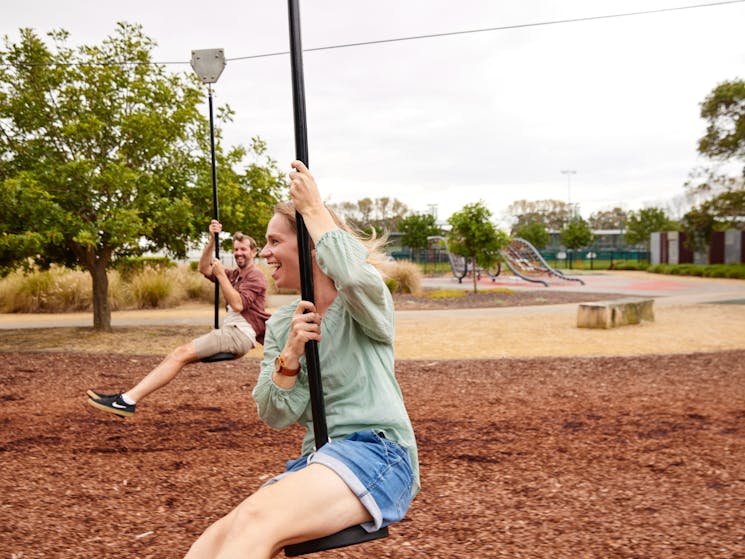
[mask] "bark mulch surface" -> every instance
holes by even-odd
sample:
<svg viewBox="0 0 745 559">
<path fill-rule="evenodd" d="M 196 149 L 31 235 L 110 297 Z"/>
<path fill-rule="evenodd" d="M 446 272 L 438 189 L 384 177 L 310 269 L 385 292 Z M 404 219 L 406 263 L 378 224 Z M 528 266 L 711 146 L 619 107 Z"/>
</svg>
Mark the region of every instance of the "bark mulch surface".
<svg viewBox="0 0 745 559">
<path fill-rule="evenodd" d="M 346 558 L 745 558 L 745 350 L 725 352 L 614 358 L 543 358 L 488 360 L 398 361 L 397 372 L 419 441 L 423 488 L 404 521 L 392 527 L 390 538 L 315 556 Z M 181 558 L 197 535 L 282 467 L 299 450 L 300 430 L 273 431 L 259 421 L 249 394 L 258 373 L 258 359 L 187 367 L 176 381 L 142 403 L 134 419 L 119 420 L 85 404 L 86 388 L 117 389 L 127 387 L 158 362 L 160 357 L 50 352 L 3 352 L 0 361 L 0 558 Z"/>
</svg>

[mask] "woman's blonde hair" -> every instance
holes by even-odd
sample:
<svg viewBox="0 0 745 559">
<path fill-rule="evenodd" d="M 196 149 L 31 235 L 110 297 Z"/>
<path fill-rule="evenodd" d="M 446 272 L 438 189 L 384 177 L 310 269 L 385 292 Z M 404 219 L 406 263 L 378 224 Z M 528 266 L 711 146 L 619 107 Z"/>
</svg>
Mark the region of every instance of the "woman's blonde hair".
<svg viewBox="0 0 745 559">
<path fill-rule="evenodd" d="M 374 231 L 371 235 L 367 235 L 359 231 L 354 230 L 333 210 L 327 206 L 325 206 L 337 226 L 361 242 L 368 249 L 368 254 L 367 261 L 381 271 L 384 263 L 388 260 L 382 249 L 386 241 L 385 237 L 378 238 Z M 274 214 L 284 216 L 290 225 L 293 231 L 297 233 L 296 211 L 293 202 L 278 202 L 274 208 Z"/>
</svg>

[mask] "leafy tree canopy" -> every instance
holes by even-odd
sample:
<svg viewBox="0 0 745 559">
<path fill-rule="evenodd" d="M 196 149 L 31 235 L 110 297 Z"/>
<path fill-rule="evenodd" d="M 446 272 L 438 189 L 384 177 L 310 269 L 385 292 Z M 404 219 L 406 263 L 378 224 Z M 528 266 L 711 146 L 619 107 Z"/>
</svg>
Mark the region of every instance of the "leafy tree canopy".
<svg viewBox="0 0 745 559">
<path fill-rule="evenodd" d="M 15 44 L 6 36 L 0 58 L 0 196 L 9 202 L 0 213 L 0 266 L 6 270 L 29 258 L 43 266 L 52 263 L 83 266 L 93 277 L 95 328 L 110 329 L 106 270 L 114 258 L 162 248 L 175 255 L 183 255 L 189 245 L 205 231 L 212 215 L 208 120 L 199 111 L 206 95 L 194 74 L 170 74 L 151 60 L 155 42 L 143 34 L 140 25 L 119 23 L 114 34 L 96 46 L 67 47 L 68 32 L 50 32 L 51 47 L 30 29 L 20 29 L 20 40 Z M 217 131 L 220 198 L 223 210 L 221 217 L 227 231 L 240 227 L 254 235 L 262 235 L 270 207 L 284 185 L 260 140 L 255 138 L 249 148 L 239 147 L 223 152 Z M 218 110 L 220 123 L 230 119 L 230 108 Z M 248 153 L 265 160 L 242 164 Z"/>
<path fill-rule="evenodd" d="M 625 231 L 625 239 L 629 245 L 643 245 L 649 250 L 649 242 L 651 233 L 662 231 L 671 231 L 679 229 L 679 225 L 669 219 L 665 211 L 660 208 L 651 207 L 635 211 L 629 213 Z"/>
<path fill-rule="evenodd" d="M 544 224 L 540 222 L 535 221 L 516 228 L 513 236 L 521 238 L 527 241 L 537 249 L 542 250 L 550 243 L 550 236 Z"/>
<path fill-rule="evenodd" d="M 482 268 L 490 268 L 500 257 L 500 251 L 509 244 L 510 238 L 508 234 L 498 229 L 491 221 L 492 214 L 482 201 L 467 205 L 459 212 L 452 214 L 448 221 L 451 226 L 451 230 L 449 234 L 449 250 L 455 254 L 468 258 Z M 474 292 L 477 292 L 477 274 L 473 273 L 473 280 Z"/>
<path fill-rule="evenodd" d="M 560 240 L 565 247 L 572 250 L 577 250 L 588 246 L 593 242 L 594 236 L 587 222 L 579 216 L 570 222 L 560 233 Z"/>
<path fill-rule="evenodd" d="M 713 159 L 725 160 L 735 158 L 745 161 L 745 80 L 735 80 L 725 82 L 717 85 L 701 104 L 701 117 L 707 121 L 706 133 L 699 141 L 699 153 Z"/>
<path fill-rule="evenodd" d="M 687 246 L 694 250 L 700 250 L 708 246 L 713 232 L 730 228 L 745 229 L 745 165 L 739 177 L 720 173 L 714 168 L 700 170 L 697 176 L 686 185 L 690 199 L 698 199 L 699 203 L 683 216 L 682 226 L 687 235 Z M 701 117 L 707 121 L 706 134 L 699 140 L 698 149 L 703 156 L 719 162 L 745 162 L 745 80 L 735 80 L 718 84 L 701 104 Z"/>
<path fill-rule="evenodd" d="M 442 230 L 437 226 L 435 216 L 431 214 L 414 214 L 403 218 L 398 225 L 399 232 L 403 233 L 401 240 L 403 245 L 416 249 L 423 249 L 428 247 L 428 237 L 440 235 Z"/>
</svg>

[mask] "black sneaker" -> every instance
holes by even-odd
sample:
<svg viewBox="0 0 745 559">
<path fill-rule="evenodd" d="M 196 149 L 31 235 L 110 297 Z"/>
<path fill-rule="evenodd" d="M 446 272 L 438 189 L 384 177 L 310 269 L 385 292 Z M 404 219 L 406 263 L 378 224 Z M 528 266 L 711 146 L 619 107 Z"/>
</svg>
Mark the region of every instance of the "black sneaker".
<svg viewBox="0 0 745 559">
<path fill-rule="evenodd" d="M 87 396 L 92 399 L 95 400 L 101 400 L 99 399 L 115 396 L 117 396 L 117 394 L 109 394 L 98 392 L 94 390 L 89 389 L 88 391 L 87 389 Z"/>
<path fill-rule="evenodd" d="M 92 406 L 105 411 L 124 417 L 134 416 L 136 404 L 126 404 L 121 397 L 121 394 L 116 394 L 114 395 L 103 395 L 98 399 L 89 398 L 88 403 Z"/>
</svg>

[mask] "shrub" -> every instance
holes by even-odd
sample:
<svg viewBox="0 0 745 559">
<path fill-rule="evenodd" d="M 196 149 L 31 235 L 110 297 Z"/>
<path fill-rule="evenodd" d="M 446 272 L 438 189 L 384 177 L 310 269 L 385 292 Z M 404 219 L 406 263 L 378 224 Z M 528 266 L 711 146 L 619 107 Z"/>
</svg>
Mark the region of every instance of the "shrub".
<svg viewBox="0 0 745 559">
<path fill-rule="evenodd" d="M 745 279 L 745 264 L 719 264 L 707 265 L 685 264 L 674 265 L 670 264 L 658 264 L 647 268 L 647 272 L 661 274 L 676 275 L 695 276 L 715 278 Z"/>
<path fill-rule="evenodd" d="M 274 269 L 272 267 L 262 263 L 263 264 L 256 264 L 257 268 L 263 272 L 267 285 L 267 295 L 274 294 L 278 293 L 278 289 L 271 275 Z"/>
<path fill-rule="evenodd" d="M 0 281 L 0 312 L 58 312 L 87 310 L 91 308 L 92 296 L 92 282 L 88 273 L 81 271 L 71 270 L 53 265 L 49 270 L 35 270 L 30 272 L 18 271 L 11 273 Z"/>
<path fill-rule="evenodd" d="M 169 258 L 165 257 L 146 256 L 148 257 L 139 256 L 135 257 L 125 257 L 117 259 L 113 264 L 113 268 L 119 272 L 127 282 L 135 275 L 148 269 L 165 270 L 177 266 Z"/>
<path fill-rule="evenodd" d="M 462 289 L 439 289 L 437 290 L 427 291 L 424 295 L 429 298 L 434 299 L 451 299 L 462 298 L 466 296 L 467 292 Z"/>
<path fill-rule="evenodd" d="M 647 270 L 649 266 L 646 262 L 624 261 L 614 261 L 612 266 L 608 268 L 612 270 L 633 271 L 643 271 Z"/>
<path fill-rule="evenodd" d="M 407 261 L 386 262 L 383 269 L 384 274 L 391 283 L 386 282 L 390 289 L 392 285 L 395 290 L 393 293 L 418 293 L 421 291 L 422 277 L 422 272 L 418 265 Z"/>
<path fill-rule="evenodd" d="M 52 312 L 66 312 L 83 311 L 92 309 L 92 300 L 93 296 L 92 281 L 90 273 L 78 270 L 76 271 L 65 270 L 65 274 L 59 273 L 57 276 L 57 280 L 54 284 L 54 289 L 50 298 L 50 306 L 49 310 Z"/>
<path fill-rule="evenodd" d="M 120 273 L 115 270 L 109 270 L 107 274 L 109 285 L 108 294 L 110 309 L 113 311 L 124 309 L 132 306 L 132 295 L 128 285 L 124 281 Z"/>
<path fill-rule="evenodd" d="M 179 287 L 178 293 L 183 295 L 184 299 L 193 301 L 209 303 L 214 302 L 214 284 L 206 279 L 201 273 L 192 269 L 191 265 L 182 265 L 168 271 L 167 274 L 175 283 Z"/>
<path fill-rule="evenodd" d="M 178 292 L 180 287 L 166 271 L 149 268 L 145 268 L 142 272 L 132 277 L 130 287 L 134 302 L 137 308 L 154 308 L 166 306 L 174 299 L 179 299 Z"/>
<path fill-rule="evenodd" d="M 395 279 L 391 278 L 385 278 L 385 284 L 388 289 L 392 294 L 398 292 L 398 283 Z"/>
</svg>

